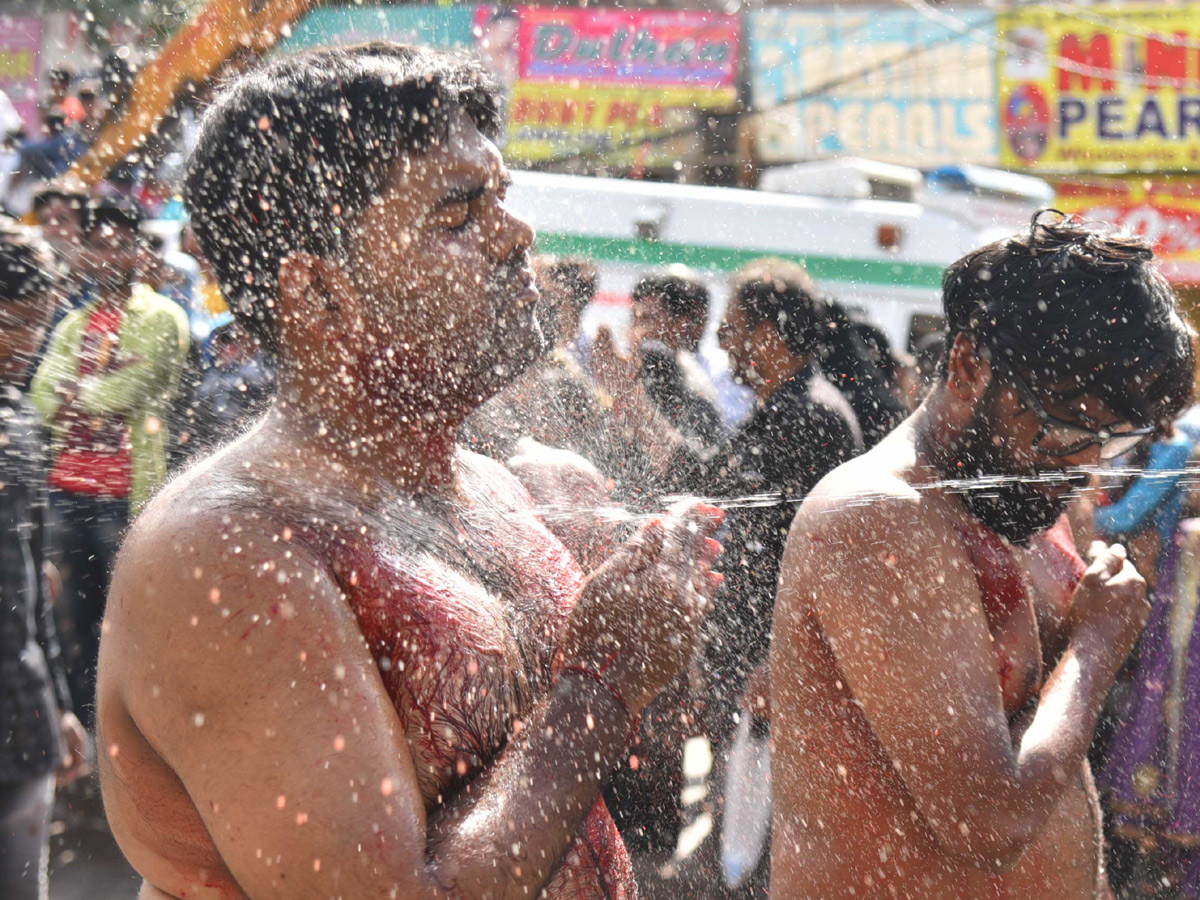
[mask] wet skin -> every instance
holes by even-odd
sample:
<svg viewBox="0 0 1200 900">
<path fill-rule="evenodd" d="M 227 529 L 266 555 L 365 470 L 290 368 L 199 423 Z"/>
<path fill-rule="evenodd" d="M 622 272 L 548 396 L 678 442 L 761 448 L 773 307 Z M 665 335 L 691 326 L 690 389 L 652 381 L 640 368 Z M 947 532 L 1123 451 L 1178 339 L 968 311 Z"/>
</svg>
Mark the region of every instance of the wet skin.
<svg viewBox="0 0 1200 900">
<path fill-rule="evenodd" d="M 146 880 L 142 898 L 443 897 L 632 897 L 634 890 L 625 852 L 598 795 L 600 780 L 621 757 L 631 717 L 683 668 L 694 645 L 702 607 L 720 582 L 711 570 L 720 515 L 693 506 L 646 528 L 587 579 L 535 515 L 528 495 L 504 468 L 454 448 L 454 434 L 473 408 L 533 358 L 539 344 L 524 258 L 533 232 L 503 207 L 505 175 L 498 152 L 467 120 L 456 119 L 447 142 L 397 164 L 393 185 L 360 219 L 348 259 L 336 264 L 295 253 L 281 268 L 281 401 L 254 430 L 166 487 L 131 529 L 114 574 L 102 641 L 98 695 L 100 767 L 108 817 L 123 851 Z"/>
<path fill-rule="evenodd" d="M 1031 898 L 1090 898 L 1104 896 L 1099 810 L 1084 759 L 1103 697 L 1145 620 L 1144 584 L 1118 551 L 1104 551 L 1071 593 L 1077 570 L 1055 541 L 1036 541 L 1027 553 L 980 529 L 959 499 L 938 486 L 925 435 L 954 433 L 984 394 L 991 372 L 957 345 L 949 382 L 877 448 L 831 473 L 802 505 L 788 538 L 775 619 L 772 658 L 774 816 L 772 889 L 778 897 Z M 1036 420 L 1021 410 L 1011 392 L 1001 390 L 996 438 L 1012 448 L 1014 460 L 1031 463 Z M 1096 450 L 1039 465 L 1043 468 L 1096 463 Z M 1092 400 L 1084 400 L 1085 412 L 1104 424 L 1113 417 Z"/>
</svg>

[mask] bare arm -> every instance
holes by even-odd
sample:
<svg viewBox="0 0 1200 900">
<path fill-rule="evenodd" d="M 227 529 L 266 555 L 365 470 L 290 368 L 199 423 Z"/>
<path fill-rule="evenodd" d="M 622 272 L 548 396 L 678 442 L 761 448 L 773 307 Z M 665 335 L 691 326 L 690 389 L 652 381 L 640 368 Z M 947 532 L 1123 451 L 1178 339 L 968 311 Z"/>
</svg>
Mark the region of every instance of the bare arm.
<svg viewBox="0 0 1200 900">
<path fill-rule="evenodd" d="M 903 778 L 927 824 L 945 851 L 991 865 L 1012 865 L 1039 832 L 1083 762 L 1104 697 L 1139 628 L 1119 625 L 1120 616 L 1082 615 L 1073 628 L 1069 647 L 1045 683 L 1031 724 L 1023 735 L 1013 735 L 1004 713 L 996 663 L 979 595 L 965 550 L 911 498 L 891 498 L 873 505 L 866 522 L 861 508 L 837 509 L 836 501 L 824 497 L 803 508 L 789 536 L 783 567 L 775 639 L 783 642 L 800 627 L 801 617 L 814 611 L 842 669 L 873 730 Z M 1079 590 L 1093 597 L 1117 591 L 1128 605 L 1138 604 L 1136 573 L 1109 559 L 1090 570 Z M 775 715 L 786 715 L 793 703 L 776 679 Z"/>
</svg>

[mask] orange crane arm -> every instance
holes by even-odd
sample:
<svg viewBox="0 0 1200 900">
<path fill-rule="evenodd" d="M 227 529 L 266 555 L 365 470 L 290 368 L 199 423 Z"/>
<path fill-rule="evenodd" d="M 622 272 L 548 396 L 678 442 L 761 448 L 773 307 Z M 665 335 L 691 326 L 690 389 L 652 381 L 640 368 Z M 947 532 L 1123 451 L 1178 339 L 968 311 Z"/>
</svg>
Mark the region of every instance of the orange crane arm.
<svg viewBox="0 0 1200 900">
<path fill-rule="evenodd" d="M 112 167 L 141 145 L 171 108 L 181 89 L 190 82 L 203 84 L 233 53 L 244 48 L 260 54 L 273 46 L 283 28 L 322 0 L 211 0 L 204 8 L 172 37 L 155 60 L 141 70 L 137 77 L 122 115 L 104 128 L 88 152 L 75 162 L 67 176 L 89 186 L 103 178 Z"/>
</svg>

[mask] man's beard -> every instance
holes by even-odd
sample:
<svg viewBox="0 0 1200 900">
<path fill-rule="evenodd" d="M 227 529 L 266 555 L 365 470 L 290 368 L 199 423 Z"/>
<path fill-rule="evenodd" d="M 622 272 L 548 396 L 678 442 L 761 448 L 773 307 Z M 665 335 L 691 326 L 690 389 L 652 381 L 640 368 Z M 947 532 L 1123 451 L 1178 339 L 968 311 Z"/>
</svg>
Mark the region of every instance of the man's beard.
<svg viewBox="0 0 1200 900">
<path fill-rule="evenodd" d="M 555 311 L 549 308 L 546 298 L 521 306 L 514 305 L 512 298 L 532 282 L 527 254 L 522 250 L 494 270 L 485 287 L 497 311 L 496 326 L 486 347 L 480 347 L 483 365 L 481 391 L 486 394 L 494 393 L 513 381 L 543 356 L 549 344 L 546 335 L 547 322 L 555 318 Z"/>
<path fill-rule="evenodd" d="M 496 334 L 491 344 L 491 363 L 482 374 L 481 391 L 486 394 L 494 394 L 512 382 L 542 358 L 550 346 L 544 334 L 545 327 L 533 310 L 519 310 L 505 311 L 500 318 Z"/>
<path fill-rule="evenodd" d="M 951 478 L 966 482 L 957 491 L 970 514 L 983 525 L 1015 544 L 1022 545 L 1055 523 L 1073 498 L 1073 492 L 1065 492 L 1058 496 L 1049 496 L 1036 488 L 1044 474 L 1034 470 L 1022 470 L 1013 464 L 1002 443 L 998 445 L 992 441 L 995 430 L 994 396 L 992 402 L 985 401 L 979 405 L 959 440 L 951 464 Z M 1088 478 L 1084 473 L 1065 474 L 1061 477 L 1079 490 L 1087 486 Z"/>
</svg>

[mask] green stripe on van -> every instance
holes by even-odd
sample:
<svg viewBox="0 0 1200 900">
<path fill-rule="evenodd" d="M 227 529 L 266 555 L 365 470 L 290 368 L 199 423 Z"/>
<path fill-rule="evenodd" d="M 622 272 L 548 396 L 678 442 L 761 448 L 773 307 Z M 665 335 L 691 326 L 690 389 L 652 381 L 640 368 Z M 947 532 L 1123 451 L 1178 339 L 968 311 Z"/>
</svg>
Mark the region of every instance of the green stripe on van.
<svg viewBox="0 0 1200 900">
<path fill-rule="evenodd" d="M 825 281 L 899 286 L 940 290 L 943 266 L 899 261 L 891 262 L 827 256 L 774 253 L 753 250 L 558 233 L 540 232 L 537 241 L 537 252 L 559 255 L 580 255 L 621 264 L 656 266 L 680 263 L 704 270 L 732 272 L 749 262 L 767 255 L 777 256 L 803 264 L 814 278 Z"/>
</svg>

